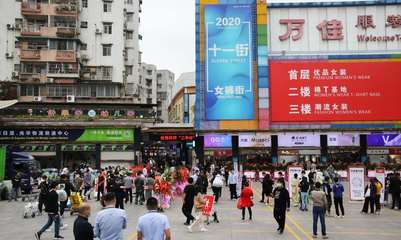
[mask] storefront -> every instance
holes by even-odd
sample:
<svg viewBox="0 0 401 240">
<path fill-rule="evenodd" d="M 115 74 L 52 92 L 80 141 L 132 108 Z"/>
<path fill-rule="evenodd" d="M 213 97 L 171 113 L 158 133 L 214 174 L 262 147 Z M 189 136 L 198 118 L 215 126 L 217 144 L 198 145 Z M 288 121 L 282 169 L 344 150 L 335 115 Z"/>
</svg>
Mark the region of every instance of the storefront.
<svg viewBox="0 0 401 240">
<path fill-rule="evenodd" d="M 208 155 L 205 154 L 206 165 L 210 164 L 221 165 L 226 165 L 232 161 L 232 136 L 228 134 L 207 134 L 205 135 L 204 136 L 204 146 L 205 152 Z"/>
<path fill-rule="evenodd" d="M 367 136 L 367 142 L 368 148 L 367 152 L 369 161 L 372 163 L 388 162 L 393 163 L 400 163 L 401 155 L 400 157 L 401 151 L 401 134 L 394 132 L 390 133 L 372 133 Z"/>
<path fill-rule="evenodd" d="M 240 161 L 244 166 L 244 170 L 260 168 L 258 169 L 267 169 L 268 165 L 272 162 L 271 153 L 271 135 L 266 133 L 240 133 L 238 136 Z"/>
<path fill-rule="evenodd" d="M 25 152 L 33 156 L 40 163 L 42 168 L 60 168 L 62 167 L 75 168 L 82 164 L 86 164 L 94 168 L 104 167 L 110 165 L 116 164 L 127 165 L 133 164 L 136 158 L 134 140 L 134 129 L 124 128 L 51 128 L 33 127 L 35 128 L 4 128 L 0 129 L 0 140 L 2 144 L 9 145 L 10 150 L 20 152 Z"/>
<path fill-rule="evenodd" d="M 340 133 L 332 132 L 327 134 L 327 145 L 328 147 L 327 158 L 329 162 L 337 162 L 342 161 L 351 162 L 360 159 L 360 132 L 355 133 L 347 132 Z"/>
<path fill-rule="evenodd" d="M 320 134 L 308 132 L 304 133 L 294 133 L 288 132 L 286 133 L 278 133 L 278 162 L 283 164 L 286 163 L 297 163 L 304 164 L 309 167 L 312 164 L 319 164 L 321 155 L 320 142 Z"/>
</svg>

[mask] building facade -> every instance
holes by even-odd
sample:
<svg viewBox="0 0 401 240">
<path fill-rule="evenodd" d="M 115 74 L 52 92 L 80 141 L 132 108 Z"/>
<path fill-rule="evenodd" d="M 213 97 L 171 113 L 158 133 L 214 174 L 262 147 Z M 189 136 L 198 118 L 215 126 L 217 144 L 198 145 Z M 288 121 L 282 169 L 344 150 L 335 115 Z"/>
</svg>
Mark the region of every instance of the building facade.
<svg viewBox="0 0 401 240">
<path fill-rule="evenodd" d="M 183 73 L 177 80 L 174 87 L 173 92 L 173 96 L 169 106 L 169 122 L 174 123 L 187 123 L 194 124 L 195 116 L 195 95 L 196 91 L 195 84 L 195 72 L 190 72 L 186 73 Z"/>
<path fill-rule="evenodd" d="M 1 80 L 12 80 L 17 82 L 19 86 L 18 96 L 20 101 L 27 102 L 90 102 L 94 100 L 106 102 L 120 101 L 135 102 L 134 87 L 139 84 L 139 66 L 140 60 L 139 41 L 141 37 L 138 32 L 140 7 L 141 1 L 137 0 L 123 1 L 93 0 L 82 0 L 10 1 L 0 1 L 1 9 L 12 9 L 1 17 L 3 38 L 1 52 L 5 51 L 1 62 Z"/>
<path fill-rule="evenodd" d="M 156 76 L 157 84 L 157 117 L 160 121 L 165 123 L 169 122 L 168 109 L 170 103 L 172 98 L 172 92 L 174 85 L 174 79 L 175 81 L 174 73 L 168 70 L 157 70 Z"/>
<path fill-rule="evenodd" d="M 196 78 L 197 96 L 195 128 L 203 133 L 203 146 L 207 149 L 231 149 L 234 162 L 240 158 L 249 160 L 251 155 L 263 156 L 274 163 L 303 162 L 351 161 L 392 162 L 400 160 L 399 125 L 401 109 L 397 102 L 396 90 L 400 85 L 398 69 L 401 69 L 400 61 L 401 27 L 399 20 L 401 1 L 369 1 L 268 3 L 254 0 L 230 1 L 207 1 L 197 0 L 196 24 L 197 42 L 196 46 L 197 64 Z"/>
</svg>

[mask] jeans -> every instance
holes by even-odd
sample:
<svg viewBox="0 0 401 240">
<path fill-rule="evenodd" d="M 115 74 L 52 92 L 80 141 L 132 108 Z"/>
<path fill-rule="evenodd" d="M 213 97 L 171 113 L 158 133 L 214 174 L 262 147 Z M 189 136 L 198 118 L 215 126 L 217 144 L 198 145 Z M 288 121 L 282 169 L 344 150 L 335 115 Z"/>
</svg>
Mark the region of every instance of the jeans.
<svg viewBox="0 0 401 240">
<path fill-rule="evenodd" d="M 398 204 L 398 208 L 401 209 L 400 193 L 401 192 L 394 192 L 396 193 L 392 193 L 392 209 L 394 209 L 396 205 L 397 202 Z"/>
<path fill-rule="evenodd" d="M 100 196 L 102 195 L 103 197 L 104 193 L 104 185 L 99 185 L 98 188 L 97 197 L 97 201 L 100 201 Z"/>
<path fill-rule="evenodd" d="M 19 187 L 13 188 L 15 187 L 12 187 L 10 197 L 9 201 L 10 199 L 10 201 L 14 199 L 14 200 L 18 201 L 17 200 L 19 193 L 20 189 Z"/>
<path fill-rule="evenodd" d="M 326 209 L 326 213 L 330 215 L 331 211 L 332 202 L 332 198 L 331 195 L 326 195 L 327 205 Z"/>
<path fill-rule="evenodd" d="M 313 208 L 313 234 L 316 235 L 317 235 L 317 226 L 318 218 L 320 218 L 320 220 L 322 231 L 322 235 L 325 236 L 326 234 L 325 216 L 325 210 L 323 207 L 319 207 L 315 206 Z"/>
<path fill-rule="evenodd" d="M 301 210 L 305 210 L 307 209 L 308 193 L 306 192 L 301 192 Z"/>
<path fill-rule="evenodd" d="M 362 212 L 367 213 L 368 213 L 369 205 L 370 207 L 370 213 L 374 214 L 374 208 L 375 204 L 374 197 L 365 197 L 365 199 L 363 207 Z"/>
<path fill-rule="evenodd" d="M 144 203 L 145 199 L 144 194 L 144 190 L 137 190 L 139 189 L 136 190 L 135 201 L 136 206 L 138 203 L 138 201 L 139 199 L 139 203 L 142 205 Z"/>
<path fill-rule="evenodd" d="M 252 211 L 251 207 L 246 208 L 248 209 L 249 217 L 250 220 L 252 220 Z M 246 219 L 245 218 L 245 208 L 242 208 L 242 220 Z"/>
<path fill-rule="evenodd" d="M 68 200 L 66 201 L 60 201 L 60 206 L 59 204 L 60 210 L 60 216 L 63 216 L 65 209 L 67 206 L 67 204 Z"/>
<path fill-rule="evenodd" d="M 115 191 L 116 199 L 115 208 L 125 209 L 124 208 L 124 199 L 125 193 L 121 191 L 117 191 L 116 193 Z"/>
<path fill-rule="evenodd" d="M 340 216 L 339 209 L 340 208 L 342 216 L 344 216 L 343 198 L 341 197 L 335 197 L 334 199 L 334 203 L 337 217 L 338 216 Z"/>
<path fill-rule="evenodd" d="M 284 231 L 285 225 L 286 213 L 286 209 L 277 209 L 275 208 L 273 212 L 274 217 L 279 226 L 279 230 L 282 231 Z"/>
<path fill-rule="evenodd" d="M 42 211 L 45 201 L 46 197 L 45 195 L 41 195 L 40 193 L 38 201 L 38 209 L 39 213 L 42 213 Z"/>
<path fill-rule="evenodd" d="M 90 193 L 87 195 L 87 199 L 90 200 L 90 196 L 91 194 L 90 189 L 91 191 L 91 186 L 85 186 L 84 189 L 84 195 L 85 197 L 88 192 Z"/>
<path fill-rule="evenodd" d="M 127 188 L 126 190 L 126 194 L 125 203 L 128 203 L 129 200 L 131 204 L 133 201 L 133 193 L 132 188 Z"/>
<path fill-rule="evenodd" d="M 60 216 L 57 214 L 49 213 L 48 216 L 48 220 L 47 222 L 38 233 L 40 235 L 48 229 L 52 224 L 54 221 L 55 231 L 55 237 L 57 237 L 59 236 L 60 224 Z"/>
<path fill-rule="evenodd" d="M 184 204 L 182 208 L 182 211 L 186 218 L 187 218 L 186 220 L 186 224 L 190 224 L 190 220 L 191 221 L 195 219 L 192 215 L 193 203 L 191 204 Z"/>
<path fill-rule="evenodd" d="M 230 192 L 230 197 L 231 201 L 232 199 L 236 199 L 237 197 L 236 188 L 236 184 L 229 184 Z"/>
<path fill-rule="evenodd" d="M 376 193 L 375 198 L 376 212 L 380 212 L 381 208 L 380 197 L 381 199 L 381 194 L 377 194 Z"/>
</svg>

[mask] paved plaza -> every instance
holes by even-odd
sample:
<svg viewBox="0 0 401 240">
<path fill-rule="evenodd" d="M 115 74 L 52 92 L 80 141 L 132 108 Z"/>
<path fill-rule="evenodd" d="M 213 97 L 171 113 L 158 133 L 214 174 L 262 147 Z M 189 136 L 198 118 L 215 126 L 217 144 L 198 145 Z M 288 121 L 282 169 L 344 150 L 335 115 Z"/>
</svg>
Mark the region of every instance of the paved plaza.
<svg viewBox="0 0 401 240">
<path fill-rule="evenodd" d="M 287 215 L 287 226 L 283 235 L 279 235 L 276 231 L 277 225 L 273 217 L 272 208 L 258 202 L 260 198 L 260 184 L 254 184 L 255 200 L 255 205 L 253 209 L 254 220 L 250 222 L 242 222 L 240 210 L 236 209 L 236 201 L 230 201 L 227 189 L 223 192 L 223 200 L 216 207 L 219 217 L 220 223 L 208 225 L 209 232 L 199 232 L 189 233 L 183 224 L 185 219 L 181 212 L 181 199 L 177 199 L 165 213 L 168 217 L 172 228 L 173 239 L 182 240 L 186 239 L 197 240 L 211 239 L 216 240 L 248 240 L 284 239 L 307 240 L 312 239 L 311 233 L 312 229 L 312 219 L 311 212 L 302 212 L 293 207 Z M 392 239 L 401 239 L 401 211 L 384 209 L 381 215 L 360 215 L 361 202 L 351 203 L 347 200 L 345 204 L 346 218 L 326 218 L 328 235 L 330 239 L 363 240 L 374 239 L 381 240 Z M 22 216 L 24 203 L 1 201 L 0 206 L 1 217 L 0 222 L 0 239 L 21 240 L 34 239 L 33 235 L 47 220 L 47 215 L 23 220 Z M 136 239 L 136 224 L 139 216 L 147 212 L 143 206 L 128 205 L 126 209 L 128 214 L 128 228 L 124 233 L 125 239 L 130 240 Z M 74 217 L 69 216 L 69 212 L 66 212 L 64 222 L 69 226 L 60 233 L 67 239 L 73 239 L 72 228 Z M 99 204 L 92 199 L 93 212 L 90 221 L 93 225 L 96 213 L 100 210 Z M 47 232 L 42 235 L 43 240 L 52 239 L 53 233 Z"/>
</svg>

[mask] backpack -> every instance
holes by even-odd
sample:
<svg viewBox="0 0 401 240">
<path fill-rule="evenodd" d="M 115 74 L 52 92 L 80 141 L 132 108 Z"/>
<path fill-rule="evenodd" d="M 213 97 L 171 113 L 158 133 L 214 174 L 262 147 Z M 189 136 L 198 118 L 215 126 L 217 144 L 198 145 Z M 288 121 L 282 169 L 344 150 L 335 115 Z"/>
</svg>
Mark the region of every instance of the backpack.
<svg viewBox="0 0 401 240">
<path fill-rule="evenodd" d="M 224 185 L 222 178 L 220 177 L 215 177 L 215 179 L 213 181 L 212 186 L 215 187 L 223 187 L 223 183 Z"/>
</svg>

